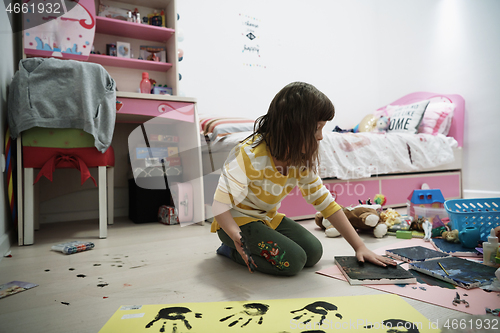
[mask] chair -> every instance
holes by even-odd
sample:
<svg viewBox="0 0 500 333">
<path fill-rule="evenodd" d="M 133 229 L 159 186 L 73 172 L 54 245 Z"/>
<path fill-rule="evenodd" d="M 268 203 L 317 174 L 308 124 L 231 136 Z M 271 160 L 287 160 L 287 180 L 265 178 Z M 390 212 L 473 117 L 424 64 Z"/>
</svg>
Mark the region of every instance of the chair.
<svg viewBox="0 0 500 333">
<path fill-rule="evenodd" d="M 115 159 L 114 151 L 111 145 L 103 154 L 94 147 L 94 137 L 80 129 L 60 129 L 35 127 L 21 133 L 22 139 L 22 146 L 24 182 L 24 245 L 34 244 L 34 226 L 38 227 L 38 220 L 35 226 L 35 210 L 34 187 L 36 182 L 43 176 L 52 181 L 52 172 L 59 168 L 75 168 L 80 170 L 82 185 L 89 177 L 97 184 L 87 168 L 92 167 L 98 167 L 99 211 L 99 238 L 107 238 L 107 224 L 113 224 L 114 168 Z M 41 169 L 35 180 L 34 176 L 34 168 Z"/>
</svg>

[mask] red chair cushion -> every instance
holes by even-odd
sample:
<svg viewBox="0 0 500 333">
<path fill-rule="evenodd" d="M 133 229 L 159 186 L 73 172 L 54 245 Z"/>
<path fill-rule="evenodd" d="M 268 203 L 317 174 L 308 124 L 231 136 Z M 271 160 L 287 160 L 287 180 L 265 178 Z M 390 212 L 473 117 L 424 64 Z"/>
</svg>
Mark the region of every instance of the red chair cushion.
<svg viewBox="0 0 500 333">
<path fill-rule="evenodd" d="M 107 166 L 114 166 L 115 162 L 114 151 L 111 146 L 103 153 L 99 152 L 95 147 L 79 148 L 57 148 L 35 147 L 31 147 L 23 146 L 23 168 L 38 168 L 42 169 L 36 178 L 35 183 L 43 176 L 52 181 L 52 173 L 57 168 L 75 168 L 81 171 L 81 183 L 83 184 L 90 177 L 96 185 L 95 179 L 90 174 L 88 167 Z"/>
</svg>

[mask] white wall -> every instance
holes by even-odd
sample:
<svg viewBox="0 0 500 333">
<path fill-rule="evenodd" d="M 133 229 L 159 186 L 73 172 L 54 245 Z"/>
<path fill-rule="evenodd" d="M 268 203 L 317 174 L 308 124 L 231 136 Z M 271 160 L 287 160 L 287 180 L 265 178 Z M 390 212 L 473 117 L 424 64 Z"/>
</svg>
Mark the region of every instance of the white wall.
<svg viewBox="0 0 500 333">
<path fill-rule="evenodd" d="M 249 117 L 255 118 L 265 113 L 274 94 L 290 81 L 305 81 L 313 84 L 329 96 L 336 107 L 337 115 L 325 130 L 330 131 L 336 124 L 343 128 L 351 128 L 366 114 L 410 92 L 425 91 L 460 94 L 466 99 L 466 112 L 463 186 L 465 196 L 500 196 L 500 149 L 497 145 L 500 141 L 500 63 L 498 59 L 500 52 L 500 1 L 494 0 L 308 0 L 178 0 L 179 23 L 184 39 L 177 44 L 184 52 L 184 59 L 178 64 L 181 75 L 180 90 L 184 95 L 198 98 L 199 113 Z M 254 29 L 258 38 L 251 41 L 245 37 L 246 30 L 245 21 L 256 23 L 260 26 Z M 259 45 L 260 58 L 242 52 L 244 45 Z M 261 65 L 249 67 L 248 63 Z"/>
<path fill-rule="evenodd" d="M 7 121 L 7 89 L 14 73 L 14 63 L 13 42 L 14 38 L 7 14 L 5 10 L 0 10 L 0 17 L 0 80 L 0 141 L 1 153 L 5 155 L 5 132 Z M 5 181 L 5 173 L 2 173 L 2 177 L 0 177 L 0 260 L 9 251 L 15 232 L 10 217 Z"/>
</svg>

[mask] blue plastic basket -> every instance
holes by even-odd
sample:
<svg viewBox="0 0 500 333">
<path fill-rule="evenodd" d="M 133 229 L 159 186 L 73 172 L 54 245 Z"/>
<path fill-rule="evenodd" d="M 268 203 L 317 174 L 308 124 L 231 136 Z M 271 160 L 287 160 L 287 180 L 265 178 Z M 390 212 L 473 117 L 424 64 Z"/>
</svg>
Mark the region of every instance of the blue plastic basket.
<svg viewBox="0 0 500 333">
<path fill-rule="evenodd" d="M 500 226 L 500 198 L 480 198 L 476 199 L 459 199 L 447 200 L 444 205 L 448 213 L 450 220 L 452 229 L 456 229 L 460 231 L 467 227 L 475 227 L 479 229 L 482 242 L 483 241 L 487 241 L 491 229 Z"/>
</svg>

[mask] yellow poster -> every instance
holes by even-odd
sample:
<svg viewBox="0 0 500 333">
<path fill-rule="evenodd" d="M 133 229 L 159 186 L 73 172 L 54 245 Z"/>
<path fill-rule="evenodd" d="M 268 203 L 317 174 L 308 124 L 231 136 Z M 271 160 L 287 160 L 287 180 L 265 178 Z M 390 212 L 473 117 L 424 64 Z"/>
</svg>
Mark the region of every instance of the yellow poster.
<svg viewBox="0 0 500 333">
<path fill-rule="evenodd" d="M 353 332 L 407 332 L 412 333 L 438 331 L 438 324 L 428 320 L 399 296 L 390 294 L 380 295 L 267 300 L 200 303 L 187 303 L 156 305 L 125 305 L 120 307 L 100 331 L 100 333 L 152 332 L 179 333 L 187 332 L 192 333 L 254 332 L 282 333 L 305 332 L 330 332 L 336 330 L 343 330 Z"/>
</svg>

